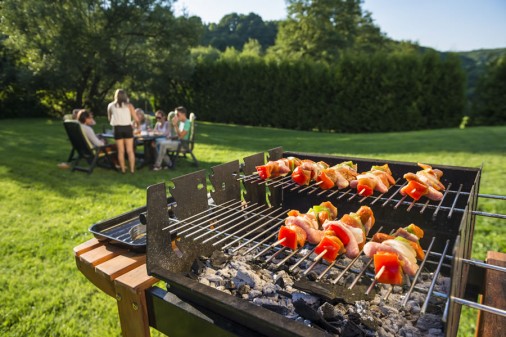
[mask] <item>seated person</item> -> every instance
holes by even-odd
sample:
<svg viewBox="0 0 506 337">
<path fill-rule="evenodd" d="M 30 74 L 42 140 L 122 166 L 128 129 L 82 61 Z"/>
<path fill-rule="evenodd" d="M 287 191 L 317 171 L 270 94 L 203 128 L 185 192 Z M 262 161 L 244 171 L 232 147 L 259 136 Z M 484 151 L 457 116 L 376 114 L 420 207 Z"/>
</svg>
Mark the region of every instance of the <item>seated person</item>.
<svg viewBox="0 0 506 337">
<path fill-rule="evenodd" d="M 170 126 L 165 113 L 163 110 L 159 110 L 155 112 L 155 117 L 157 121 L 154 128 L 153 133 L 154 131 L 154 135 L 161 136 L 166 136 L 164 137 L 169 138 L 173 135 L 170 134 L 171 130 Z"/>
<path fill-rule="evenodd" d="M 107 145 L 105 141 L 97 137 L 94 131 L 91 126 L 95 125 L 96 123 L 93 117 L 92 113 L 91 113 L 84 109 L 83 109 L 78 112 L 78 121 L 80 122 L 82 131 L 86 137 L 94 146 L 99 147 L 106 146 L 101 150 L 106 152 L 107 154 L 111 154 L 117 152 L 117 148 L 116 144 L 111 144 Z M 114 165 L 119 168 L 117 156 L 111 156 Z"/>
<path fill-rule="evenodd" d="M 138 107 L 135 111 L 139 121 L 138 122 L 134 122 L 134 133 L 139 134 L 143 132 L 147 132 L 151 131 L 151 128 L 143 110 L 139 108 Z"/>
<path fill-rule="evenodd" d="M 170 158 L 167 154 L 167 151 L 176 151 L 178 148 L 181 140 L 189 140 L 190 133 L 189 133 L 191 125 L 190 121 L 187 117 L 187 109 L 181 106 L 175 109 L 177 115 L 173 118 L 172 122 L 175 131 L 178 137 L 174 139 L 166 139 L 159 142 L 159 148 L 157 158 L 153 170 L 157 171 L 161 169 L 162 162 L 166 163 L 169 168 L 173 166 L 172 162 Z"/>
</svg>

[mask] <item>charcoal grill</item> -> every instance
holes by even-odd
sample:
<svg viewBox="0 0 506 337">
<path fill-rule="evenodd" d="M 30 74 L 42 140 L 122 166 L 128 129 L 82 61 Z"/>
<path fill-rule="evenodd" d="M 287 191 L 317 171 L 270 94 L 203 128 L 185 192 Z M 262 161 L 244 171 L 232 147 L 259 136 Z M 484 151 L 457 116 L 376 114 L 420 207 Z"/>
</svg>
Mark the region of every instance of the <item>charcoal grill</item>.
<svg viewBox="0 0 506 337">
<path fill-rule="evenodd" d="M 173 179 L 173 187 L 168 187 L 176 203 L 167 205 L 166 185 L 162 183 L 148 187 L 147 195 L 147 273 L 167 282 L 168 295 L 172 303 L 176 303 L 178 313 L 184 312 L 198 320 L 209 323 L 214 329 L 218 327 L 221 332 L 247 336 L 326 336 L 330 333 L 294 321 L 244 300 L 199 283 L 186 276 L 197 258 L 210 255 L 215 249 L 233 253 L 256 251 L 256 257 L 266 263 L 275 259 L 281 268 L 288 259 L 296 258 L 295 269 L 301 261 L 310 259 L 312 263 L 301 275 L 309 275 L 316 264 L 325 263 L 310 253 L 300 255 L 300 251 L 291 252 L 275 244 L 278 231 L 289 209 L 307 210 L 315 204 L 328 200 L 338 207 L 340 215 L 353 211 L 362 205 L 369 205 L 373 210 L 377 221 L 374 231 L 388 232 L 411 223 L 421 226 L 426 234 L 420 243 L 426 250 L 426 258 L 419 266 L 433 271 L 433 280 L 428 289 L 421 289 L 417 286 L 419 273 L 409 280 L 401 306 L 405 305 L 413 292 L 422 292 L 425 297 L 422 314 L 433 297 L 442 298 L 446 304 L 441 316 L 447 336 L 456 336 L 462 304 L 506 317 L 506 311 L 476 303 L 476 299 L 481 290 L 484 269 L 489 268 L 504 272 L 506 269 L 470 259 L 476 215 L 489 216 L 504 219 L 506 216 L 476 211 L 478 197 L 505 198 L 478 194 L 482 168 L 474 168 L 434 165 L 445 172 L 442 181 L 447 188 L 441 201 L 409 201 L 398 193 L 405 182 L 400 178 L 387 193 L 363 198 L 352 189 L 322 191 L 317 185 L 297 186 L 288 177 L 262 181 L 254 174 L 255 166 L 265 164 L 264 152 L 244 158 L 244 164 L 234 161 L 213 167 L 209 180 L 214 190 L 207 194 L 206 172 L 203 170 Z M 374 277 L 368 264 L 357 270 L 354 266 L 356 260 L 346 261 L 338 258 L 333 264 L 325 264 L 325 270 L 316 275 L 312 275 L 311 282 L 318 285 L 306 290 L 322 297 L 332 299 L 331 291 L 341 278 L 352 276 L 353 282 L 347 285 L 349 290 L 360 284 L 366 284 L 364 296 L 374 288 Z M 359 171 L 365 171 L 373 165 L 383 165 L 385 161 L 370 159 L 331 156 L 292 152 L 284 152 L 281 147 L 268 151 L 269 161 L 289 156 L 318 161 L 322 160 L 331 165 L 350 160 L 358 164 Z M 418 170 L 416 163 L 387 161 L 395 178 Z M 433 290 L 438 273 L 450 277 L 451 285 L 447 294 Z M 333 268 L 340 270 L 336 278 L 327 277 Z M 176 215 L 173 219 L 167 216 L 167 208 Z"/>
</svg>

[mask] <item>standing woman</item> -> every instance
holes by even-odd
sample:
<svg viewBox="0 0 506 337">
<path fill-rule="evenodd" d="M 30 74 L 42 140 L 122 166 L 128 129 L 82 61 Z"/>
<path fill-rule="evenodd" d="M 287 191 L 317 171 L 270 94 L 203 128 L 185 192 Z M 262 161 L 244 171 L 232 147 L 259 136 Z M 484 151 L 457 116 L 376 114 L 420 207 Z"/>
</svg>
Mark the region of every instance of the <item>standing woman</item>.
<svg viewBox="0 0 506 337">
<path fill-rule="evenodd" d="M 109 120 L 114 129 L 114 137 L 117 145 L 119 166 L 124 174 L 126 170 L 125 165 L 125 151 L 127 152 L 130 170 L 133 174 L 135 170 L 135 157 L 133 135 L 132 119 L 138 123 L 138 118 L 135 112 L 133 105 L 129 103 L 128 97 L 125 91 L 121 89 L 117 89 L 115 93 L 113 102 L 109 103 L 107 111 Z"/>
</svg>

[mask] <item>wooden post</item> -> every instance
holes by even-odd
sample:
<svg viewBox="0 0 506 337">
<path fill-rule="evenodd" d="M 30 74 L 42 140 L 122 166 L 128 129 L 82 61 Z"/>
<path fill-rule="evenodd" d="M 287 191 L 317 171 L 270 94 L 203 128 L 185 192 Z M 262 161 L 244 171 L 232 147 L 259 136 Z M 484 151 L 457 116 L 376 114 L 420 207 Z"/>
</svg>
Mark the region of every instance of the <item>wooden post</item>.
<svg viewBox="0 0 506 337">
<path fill-rule="evenodd" d="M 505 306 L 506 277 L 503 272 L 487 269 L 485 272 L 485 278 L 484 293 L 482 297 L 482 304 L 502 309 L 505 309 L 504 304 Z M 476 337 L 495 337 L 506 336 L 506 318 L 501 316 L 495 315 L 491 313 L 479 311 L 476 333 Z M 506 267 L 506 254 L 502 253 L 489 251 L 487 254 L 487 263 L 503 267 Z"/>
</svg>

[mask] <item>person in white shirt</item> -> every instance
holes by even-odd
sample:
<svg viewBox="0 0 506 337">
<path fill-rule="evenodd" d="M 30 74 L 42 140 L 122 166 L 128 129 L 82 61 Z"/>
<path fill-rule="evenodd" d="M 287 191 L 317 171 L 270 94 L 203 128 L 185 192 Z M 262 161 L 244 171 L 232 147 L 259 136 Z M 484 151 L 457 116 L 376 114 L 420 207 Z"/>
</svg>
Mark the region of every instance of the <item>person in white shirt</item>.
<svg viewBox="0 0 506 337">
<path fill-rule="evenodd" d="M 109 104 L 107 110 L 110 123 L 114 129 L 114 137 L 117 145 L 118 153 L 118 160 L 122 173 L 125 173 L 125 151 L 127 152 L 130 171 L 133 175 L 135 171 L 135 159 L 134 144 L 132 118 L 137 124 L 139 121 L 133 106 L 129 101 L 128 97 L 125 91 L 121 89 L 117 89 L 114 96 L 114 101 Z"/>
<path fill-rule="evenodd" d="M 93 114 L 84 109 L 83 109 L 78 112 L 77 117 L 78 115 L 78 121 L 80 122 L 81 128 L 86 137 L 94 146 L 99 147 L 104 147 L 100 150 L 105 152 L 111 154 L 117 152 L 117 148 L 116 144 L 106 144 L 105 140 L 100 139 L 95 133 L 92 127 L 96 123 L 93 117 Z M 118 169 L 119 167 L 117 157 L 113 157 L 113 163 Z"/>
</svg>

